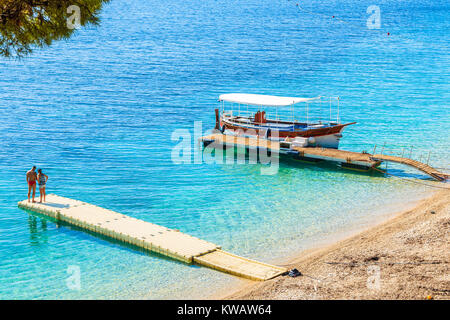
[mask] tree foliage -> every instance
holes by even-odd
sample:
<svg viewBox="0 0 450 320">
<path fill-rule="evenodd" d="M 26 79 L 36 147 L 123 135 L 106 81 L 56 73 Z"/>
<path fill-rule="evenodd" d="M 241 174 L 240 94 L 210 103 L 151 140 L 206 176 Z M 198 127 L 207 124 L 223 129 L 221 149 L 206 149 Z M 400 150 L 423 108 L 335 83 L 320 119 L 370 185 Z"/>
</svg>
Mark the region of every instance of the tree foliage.
<svg viewBox="0 0 450 320">
<path fill-rule="evenodd" d="M 0 0 L 0 55 L 7 57 L 23 57 L 31 53 L 34 48 L 40 48 L 51 45 L 54 40 L 66 39 L 70 37 L 75 29 L 69 27 L 66 20 L 73 14 L 66 11 L 71 6 L 76 6 L 80 8 L 80 26 L 84 26 L 90 24 L 97 25 L 99 21 L 98 15 L 103 4 L 110 0 Z"/>
</svg>

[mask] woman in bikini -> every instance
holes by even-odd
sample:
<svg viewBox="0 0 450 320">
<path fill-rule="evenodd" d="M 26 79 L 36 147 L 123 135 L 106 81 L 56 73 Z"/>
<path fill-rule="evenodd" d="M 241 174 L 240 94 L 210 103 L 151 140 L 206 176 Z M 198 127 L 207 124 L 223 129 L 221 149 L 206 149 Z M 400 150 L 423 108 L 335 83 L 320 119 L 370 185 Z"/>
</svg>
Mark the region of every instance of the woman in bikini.
<svg viewBox="0 0 450 320">
<path fill-rule="evenodd" d="M 40 201 L 38 202 L 45 202 L 45 195 L 46 197 L 45 191 L 46 183 L 48 179 L 48 176 L 42 173 L 42 169 L 38 169 L 37 181 L 38 181 L 40 196 Z"/>
</svg>

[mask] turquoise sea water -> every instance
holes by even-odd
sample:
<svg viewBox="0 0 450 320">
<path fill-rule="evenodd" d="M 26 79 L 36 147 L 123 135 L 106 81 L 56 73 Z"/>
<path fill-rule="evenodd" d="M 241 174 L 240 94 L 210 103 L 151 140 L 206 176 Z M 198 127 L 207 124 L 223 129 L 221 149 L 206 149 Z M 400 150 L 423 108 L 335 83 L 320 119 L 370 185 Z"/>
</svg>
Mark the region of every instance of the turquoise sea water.
<svg viewBox="0 0 450 320">
<path fill-rule="evenodd" d="M 49 175 L 48 191 L 99 205 L 131 216 L 179 230 L 218 244 L 228 251 L 269 262 L 285 257 L 340 232 L 361 227 L 403 207 L 403 203 L 425 197 L 433 188 L 392 178 L 359 174 L 344 170 L 282 162 L 277 175 L 260 175 L 260 165 L 174 164 L 169 154 L 177 142 L 171 140 L 171 134 L 177 127 L 193 131 L 194 120 L 202 121 L 204 132 L 214 125 L 214 110 L 219 93 L 240 92 L 301 96 L 333 95 L 341 97 L 341 119 L 347 122 L 358 121 L 344 132 L 341 148 L 354 151 L 371 150 L 376 143 L 397 152 L 414 145 L 412 156 L 427 158 L 431 149 L 430 163 L 448 169 L 450 74 L 449 2 L 445 1 L 378 1 L 381 11 L 381 30 L 369 30 L 366 25 L 368 1 L 301 1 L 302 11 L 292 1 L 247 0 L 241 1 L 189 0 L 185 1 L 113 0 L 102 10 L 100 26 L 81 29 L 70 40 L 58 42 L 20 61 L 0 58 L 0 173 L 0 299 L 161 298 L 199 298 L 207 296 L 234 278 L 208 269 L 186 265 L 126 247 L 27 213 L 17 208 L 17 201 L 26 198 L 25 173 L 34 163 Z M 81 273 L 81 290 L 72 290 L 66 283 L 70 266 L 77 266 Z M 401 167 L 389 166 L 393 173 L 407 177 L 424 177 Z"/>
</svg>

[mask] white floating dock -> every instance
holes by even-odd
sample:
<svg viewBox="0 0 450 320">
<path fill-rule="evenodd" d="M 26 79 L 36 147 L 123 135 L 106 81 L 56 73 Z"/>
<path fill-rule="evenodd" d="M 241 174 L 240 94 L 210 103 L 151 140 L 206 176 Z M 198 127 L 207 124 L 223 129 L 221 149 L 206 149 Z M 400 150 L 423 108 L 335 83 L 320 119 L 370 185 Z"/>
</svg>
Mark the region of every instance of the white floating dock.
<svg viewBox="0 0 450 320">
<path fill-rule="evenodd" d="M 187 263 L 197 263 L 228 273 L 254 280 L 266 280 L 278 276 L 287 269 L 247 259 L 219 250 L 220 246 L 183 233 L 125 215 L 80 201 L 58 196 L 53 194 L 48 194 L 45 203 L 22 201 L 17 204 L 21 208 L 43 214 L 90 231 L 146 249 Z"/>
<path fill-rule="evenodd" d="M 286 268 L 276 266 L 241 257 L 218 249 L 207 254 L 196 257 L 194 257 L 194 261 L 197 263 L 220 271 L 249 279 L 258 281 L 271 279 L 287 271 Z"/>
</svg>

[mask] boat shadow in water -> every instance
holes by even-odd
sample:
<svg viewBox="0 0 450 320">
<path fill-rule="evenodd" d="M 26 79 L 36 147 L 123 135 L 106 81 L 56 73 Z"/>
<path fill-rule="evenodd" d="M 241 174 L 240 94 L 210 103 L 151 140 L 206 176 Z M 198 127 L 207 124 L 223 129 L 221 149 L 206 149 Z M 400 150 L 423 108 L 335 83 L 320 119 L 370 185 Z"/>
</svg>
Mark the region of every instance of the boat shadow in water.
<svg viewBox="0 0 450 320">
<path fill-rule="evenodd" d="M 383 174 L 386 176 L 392 176 L 400 178 L 412 179 L 423 180 L 434 182 L 436 182 L 436 180 L 425 174 L 420 172 L 420 171 L 413 172 L 409 172 L 404 170 L 397 167 L 393 167 L 393 165 L 389 163 L 387 171 L 387 174 Z M 381 170 L 386 171 L 386 168 L 383 166 L 378 169 Z"/>
<path fill-rule="evenodd" d="M 261 163 L 260 154 L 256 153 L 250 156 L 250 152 L 247 148 L 245 151 L 237 147 L 230 147 L 222 150 L 221 155 L 216 155 L 214 151 L 210 154 L 214 157 L 219 156 L 223 157 L 221 163 L 226 164 L 237 165 L 239 160 L 245 160 L 245 165 L 253 165 L 268 166 L 272 164 L 267 164 L 267 157 L 278 157 L 277 160 L 281 169 L 286 168 L 304 169 L 314 171 L 327 171 L 332 172 L 375 177 L 383 177 L 387 175 L 379 170 L 369 169 L 364 169 L 345 167 L 336 162 L 317 159 L 299 158 L 294 155 L 276 154 L 268 152 L 266 158 L 262 150 L 264 159 Z M 229 161 L 234 158 L 233 162 Z"/>
<path fill-rule="evenodd" d="M 332 172 L 349 174 L 354 175 L 360 175 L 376 177 L 382 177 L 387 175 L 379 171 L 372 169 L 363 169 L 343 167 L 337 163 L 329 161 L 312 161 L 301 159 L 297 159 L 294 157 L 285 157 L 281 156 L 279 159 L 280 163 L 280 167 L 304 169 L 315 171 L 325 171 Z"/>
<path fill-rule="evenodd" d="M 30 228 L 30 232 L 34 240 L 38 236 L 41 238 L 48 238 L 44 234 L 48 233 L 47 224 L 48 221 L 55 223 L 59 233 L 60 232 L 82 239 L 90 238 L 88 240 L 93 240 L 100 244 L 139 254 L 142 255 L 177 263 L 186 266 L 194 268 L 201 268 L 197 265 L 183 262 L 140 247 L 96 233 L 86 229 L 78 227 L 68 223 L 39 213 L 24 209 L 29 215 L 36 225 L 36 219 L 40 219 L 42 225 L 46 226 L 39 231 L 35 228 Z M 37 234 L 41 232 L 41 236 Z M 39 244 L 45 244 L 48 242 L 42 243 Z M 71 232 L 76 231 L 78 232 Z"/>
</svg>

